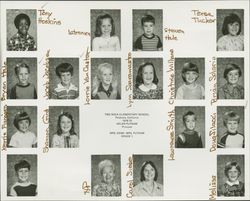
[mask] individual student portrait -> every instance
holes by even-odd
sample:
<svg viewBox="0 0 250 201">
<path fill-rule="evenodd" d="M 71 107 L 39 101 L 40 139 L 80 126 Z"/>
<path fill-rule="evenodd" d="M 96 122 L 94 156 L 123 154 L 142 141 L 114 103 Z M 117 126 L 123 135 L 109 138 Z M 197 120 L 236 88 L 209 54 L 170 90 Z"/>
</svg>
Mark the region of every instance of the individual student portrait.
<svg viewBox="0 0 250 201">
<path fill-rule="evenodd" d="M 121 166 L 120 155 L 92 155 L 91 158 L 91 187 L 92 185 L 91 191 L 92 189 L 91 194 L 92 196 L 105 197 L 116 197 L 121 196 Z"/>
<path fill-rule="evenodd" d="M 133 10 L 133 51 L 162 51 L 163 49 L 163 11 L 159 9 L 153 9 L 151 10 Z"/>
<path fill-rule="evenodd" d="M 98 99 L 107 100 L 120 100 L 121 98 L 121 59 L 119 58 L 92 58 L 91 61 L 91 98 L 93 99 L 100 100 Z"/>
<path fill-rule="evenodd" d="M 37 155 L 29 155 L 31 154 L 23 155 L 25 154 L 18 155 L 14 155 L 11 154 L 7 155 L 7 195 L 10 196 L 16 197 L 17 196 L 36 196 L 37 194 Z"/>
<path fill-rule="evenodd" d="M 244 148 L 245 144 L 244 141 L 244 106 L 218 106 L 217 109 L 217 134 L 218 148 Z"/>
<path fill-rule="evenodd" d="M 7 95 L 8 99 L 37 99 L 37 58 L 7 58 Z"/>
<path fill-rule="evenodd" d="M 133 99 L 163 99 L 163 62 L 162 58 L 134 58 L 133 61 Z"/>
<path fill-rule="evenodd" d="M 7 123 L 7 145 L 8 147 L 17 148 L 32 148 L 37 147 L 37 107 L 35 106 L 7 106 L 7 112 L 8 116 Z"/>
<path fill-rule="evenodd" d="M 37 14 L 36 10 L 30 9 L 9 9 L 6 11 L 7 17 L 7 49 L 9 51 L 36 51 L 37 49 Z"/>
<path fill-rule="evenodd" d="M 79 59 L 77 58 L 49 58 L 49 91 L 50 99 L 77 99 L 79 96 Z"/>
<path fill-rule="evenodd" d="M 107 10 L 100 9 L 96 10 L 91 10 L 91 42 L 92 40 L 91 46 L 91 50 L 94 51 L 120 51 L 121 49 L 121 17 L 120 10 Z"/>
<path fill-rule="evenodd" d="M 217 98 L 220 99 L 244 99 L 244 58 L 217 58 Z"/>
<path fill-rule="evenodd" d="M 152 196 L 150 197 L 162 196 L 164 195 L 163 166 L 163 155 L 133 155 L 133 186 L 134 184 L 133 191 L 133 196 Z"/>
<path fill-rule="evenodd" d="M 175 130 L 176 148 L 204 148 L 205 146 L 205 107 L 201 106 L 179 106 L 175 107 Z"/>
<path fill-rule="evenodd" d="M 200 99 L 204 99 L 205 97 L 205 59 L 203 58 L 176 58 L 175 61 L 175 87 L 176 99 L 188 100 L 189 99 L 193 100 Z"/>
<path fill-rule="evenodd" d="M 244 155 L 218 155 L 217 158 L 217 196 L 220 197 L 238 197 L 245 196 L 245 166 Z"/>
<path fill-rule="evenodd" d="M 244 10 L 242 9 L 217 9 L 217 51 L 244 51 Z"/>
<path fill-rule="evenodd" d="M 79 133 L 80 135 L 79 126 L 79 107 L 77 106 L 49 106 L 49 137 L 50 147 L 53 148 L 78 148 L 79 146 Z"/>
</svg>

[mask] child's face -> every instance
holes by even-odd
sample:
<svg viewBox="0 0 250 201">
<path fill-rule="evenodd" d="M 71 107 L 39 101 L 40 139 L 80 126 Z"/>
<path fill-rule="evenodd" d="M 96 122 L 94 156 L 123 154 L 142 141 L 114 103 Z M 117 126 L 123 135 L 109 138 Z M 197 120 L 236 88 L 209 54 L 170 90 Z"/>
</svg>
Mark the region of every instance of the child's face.
<svg viewBox="0 0 250 201">
<path fill-rule="evenodd" d="M 17 176 L 20 183 L 24 183 L 28 181 L 29 179 L 30 170 L 27 168 L 20 168 L 17 172 Z"/>
<path fill-rule="evenodd" d="M 236 68 L 235 70 L 229 71 L 227 75 L 227 79 L 228 83 L 233 85 L 238 83 L 239 79 L 239 72 Z"/>
<path fill-rule="evenodd" d="M 228 178 L 230 182 L 234 182 L 238 180 L 239 175 L 239 171 L 237 170 L 235 166 L 234 166 L 229 170 L 228 171 Z"/>
<path fill-rule="evenodd" d="M 149 164 L 147 164 L 144 169 L 143 173 L 146 181 L 153 181 L 155 177 L 155 169 Z"/>
<path fill-rule="evenodd" d="M 153 67 L 150 65 L 146 65 L 143 69 L 142 75 L 143 83 L 146 85 L 152 84 L 154 77 Z"/>
<path fill-rule="evenodd" d="M 63 133 L 69 133 L 69 132 L 72 127 L 72 123 L 71 119 L 65 116 L 62 116 L 61 119 L 60 123 L 60 127 Z"/>
<path fill-rule="evenodd" d="M 103 179 L 104 182 L 108 184 L 112 183 L 114 179 L 115 175 L 114 171 L 112 166 L 105 166 L 103 169 L 102 175 Z"/>
<path fill-rule="evenodd" d="M 238 129 L 238 124 L 239 126 L 238 121 L 234 120 L 228 120 L 226 124 L 227 130 L 231 133 L 236 133 Z"/>
<path fill-rule="evenodd" d="M 228 31 L 230 35 L 235 36 L 236 36 L 239 30 L 240 26 L 238 22 L 233 22 L 235 23 L 228 24 Z"/>
<path fill-rule="evenodd" d="M 154 32 L 154 23 L 152 22 L 144 22 L 143 26 L 144 34 L 147 36 L 152 36 Z"/>
<path fill-rule="evenodd" d="M 70 72 L 62 72 L 60 75 L 61 81 L 64 86 L 67 85 L 68 85 L 72 82 L 71 81 L 72 76 Z"/>
<path fill-rule="evenodd" d="M 110 36 L 112 30 L 112 26 L 111 22 L 109 18 L 106 18 L 102 20 L 101 31 L 103 36 Z"/>
<path fill-rule="evenodd" d="M 27 85 L 29 82 L 30 73 L 29 73 L 27 68 L 20 67 L 18 72 L 17 77 L 20 85 Z"/>
<path fill-rule="evenodd" d="M 112 70 L 109 68 L 103 68 L 101 72 L 101 80 L 102 84 L 106 85 L 110 85 L 112 83 L 112 79 L 113 75 Z"/>
<path fill-rule="evenodd" d="M 25 119 L 24 120 L 20 120 L 18 123 L 19 132 L 20 131 L 24 133 L 27 132 L 27 131 L 29 127 L 29 120 Z"/>
<path fill-rule="evenodd" d="M 193 71 L 187 71 L 184 75 L 185 79 L 187 84 L 191 84 L 195 82 L 198 76 L 197 72 Z"/>
<path fill-rule="evenodd" d="M 188 130 L 194 130 L 195 128 L 196 123 L 195 116 L 193 115 L 189 115 L 185 117 L 185 125 Z"/>
<path fill-rule="evenodd" d="M 19 23 L 18 29 L 19 33 L 20 33 L 24 35 L 26 35 L 28 31 L 29 27 L 28 22 L 27 23 L 26 19 L 21 19 Z"/>
</svg>

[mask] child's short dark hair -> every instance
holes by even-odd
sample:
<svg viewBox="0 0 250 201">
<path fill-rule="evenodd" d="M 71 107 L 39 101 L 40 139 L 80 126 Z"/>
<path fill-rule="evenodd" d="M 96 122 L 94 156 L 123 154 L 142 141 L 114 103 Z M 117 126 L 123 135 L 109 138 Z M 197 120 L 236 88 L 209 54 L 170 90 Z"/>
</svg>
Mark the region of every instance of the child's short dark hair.
<svg viewBox="0 0 250 201">
<path fill-rule="evenodd" d="M 24 111 L 20 112 L 19 112 L 15 115 L 14 122 L 13 123 L 15 127 L 19 130 L 19 128 L 18 123 L 22 120 L 28 120 L 29 122 L 29 126 L 31 124 L 31 120 L 28 114 Z"/>
<path fill-rule="evenodd" d="M 239 124 L 240 120 L 240 116 L 236 113 L 233 111 L 228 111 L 230 112 L 226 112 L 223 117 L 223 123 L 225 127 L 227 123 L 229 121 L 237 121 Z"/>
<path fill-rule="evenodd" d="M 236 162 L 228 162 L 225 167 L 224 172 L 225 176 L 228 177 L 228 171 L 233 167 L 235 167 L 238 171 L 239 172 L 238 176 L 240 176 L 241 172 L 241 169 L 238 163 Z"/>
<path fill-rule="evenodd" d="M 100 15 L 97 17 L 96 24 L 95 36 L 98 37 L 100 37 L 102 34 L 101 30 L 102 20 L 105 19 L 110 19 L 110 21 L 112 28 L 110 35 L 110 36 L 114 36 L 115 34 L 115 28 L 114 21 L 111 15 L 107 14 L 102 14 L 104 15 Z"/>
<path fill-rule="evenodd" d="M 143 26 L 145 22 L 153 22 L 151 23 L 155 24 L 155 19 L 152 15 L 146 14 L 148 15 L 144 15 L 141 20 L 141 25 Z"/>
<path fill-rule="evenodd" d="M 188 116 L 194 116 L 196 121 L 196 116 L 194 112 L 190 111 L 186 112 L 183 116 L 183 122 L 185 123 L 187 115 Z"/>
<path fill-rule="evenodd" d="M 15 69 L 15 73 L 17 76 L 20 70 L 20 68 L 27 68 L 29 74 L 30 72 L 30 68 L 26 63 L 22 62 L 23 63 L 19 63 L 16 65 L 14 71 Z"/>
<path fill-rule="evenodd" d="M 236 22 L 240 23 L 239 24 L 239 31 L 237 33 L 238 36 L 241 32 L 241 20 L 238 15 L 237 15 L 233 13 L 231 13 L 231 14 L 225 17 L 223 22 L 222 31 L 223 35 L 225 35 L 229 34 L 228 28 L 228 24 L 232 24 Z"/>
<path fill-rule="evenodd" d="M 31 23 L 29 16 L 23 13 L 22 13 L 18 15 L 17 15 L 14 20 L 15 27 L 18 29 L 19 28 L 19 24 L 22 19 L 25 19 L 27 22 L 29 27 Z"/>
<path fill-rule="evenodd" d="M 191 62 L 188 62 L 184 63 L 182 70 L 182 78 L 184 82 L 186 82 L 185 73 L 189 71 L 192 71 L 197 73 L 198 74 L 199 74 L 199 70 L 196 64 L 195 64 Z M 196 79 L 196 80 L 198 79 L 198 75 Z"/>
<path fill-rule="evenodd" d="M 67 63 L 63 63 L 59 64 L 56 68 L 56 74 L 59 78 L 61 75 L 61 73 L 70 72 L 72 76 L 73 74 L 73 66 L 71 64 Z"/>
<path fill-rule="evenodd" d="M 158 176 L 158 172 L 156 167 L 154 163 L 151 161 L 147 161 L 145 162 L 144 162 L 141 168 L 140 175 L 140 181 L 145 181 L 144 170 L 145 168 L 148 164 L 152 166 L 155 171 L 155 174 L 154 181 L 157 181 Z"/>
<path fill-rule="evenodd" d="M 152 66 L 153 70 L 154 77 L 153 82 L 153 83 L 157 85 L 159 81 L 157 75 L 156 76 L 156 71 L 154 66 L 153 63 L 149 62 L 144 62 L 146 63 L 142 63 L 139 67 L 136 78 L 136 88 L 138 88 L 142 83 L 143 85 L 143 71 L 144 67 L 148 65 Z"/>
<path fill-rule="evenodd" d="M 230 71 L 234 70 L 238 70 L 239 76 L 240 78 L 242 74 L 241 68 L 237 65 L 233 63 L 228 63 L 230 64 L 227 64 L 225 69 L 224 72 L 224 78 L 227 79 L 227 75 Z"/>
<path fill-rule="evenodd" d="M 19 170 L 19 169 L 24 168 L 28 168 L 29 171 L 31 166 L 30 163 L 25 160 L 20 160 L 19 162 L 14 165 L 14 168 L 17 173 Z"/>
</svg>

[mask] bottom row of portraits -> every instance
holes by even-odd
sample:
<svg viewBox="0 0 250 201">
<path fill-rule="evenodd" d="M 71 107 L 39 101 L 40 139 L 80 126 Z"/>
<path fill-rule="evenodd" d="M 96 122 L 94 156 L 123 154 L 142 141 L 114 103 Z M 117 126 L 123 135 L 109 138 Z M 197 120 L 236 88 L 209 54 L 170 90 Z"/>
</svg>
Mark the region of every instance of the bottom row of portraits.
<svg viewBox="0 0 250 201">
<path fill-rule="evenodd" d="M 163 155 L 132 155 L 133 181 L 132 196 L 164 196 L 165 187 L 164 184 L 164 178 Z M 91 155 L 91 196 L 98 196 L 113 197 L 122 196 L 122 190 L 121 179 L 122 181 L 121 160 L 120 155 Z M 7 196 L 35 196 L 38 194 L 37 179 L 38 172 L 37 161 L 37 155 L 7 155 Z M 229 197 L 244 196 L 245 192 L 244 177 L 245 179 L 244 155 L 217 155 L 217 195 Z"/>
</svg>

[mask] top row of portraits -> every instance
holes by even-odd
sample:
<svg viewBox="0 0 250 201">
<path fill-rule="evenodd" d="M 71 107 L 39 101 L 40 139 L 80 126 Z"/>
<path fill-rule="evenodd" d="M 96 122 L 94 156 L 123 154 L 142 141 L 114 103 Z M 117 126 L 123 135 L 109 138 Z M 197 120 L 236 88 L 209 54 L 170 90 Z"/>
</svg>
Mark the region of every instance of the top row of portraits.
<svg viewBox="0 0 250 201">
<path fill-rule="evenodd" d="M 133 31 L 132 42 L 133 51 L 163 51 L 163 10 L 159 9 L 144 9 L 142 10 L 133 10 Z M 37 31 L 37 11 L 32 9 L 12 9 L 7 11 L 7 51 L 36 51 L 38 42 Z M 107 10 L 97 9 L 95 10 L 91 10 L 91 30 L 90 34 L 91 36 L 91 51 L 121 51 L 121 11 L 117 9 Z M 217 51 L 244 51 L 244 9 L 217 9 Z"/>
</svg>

